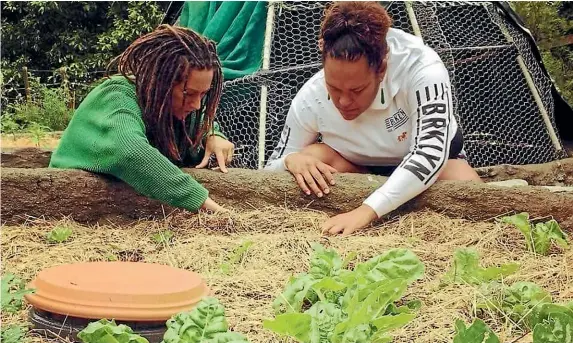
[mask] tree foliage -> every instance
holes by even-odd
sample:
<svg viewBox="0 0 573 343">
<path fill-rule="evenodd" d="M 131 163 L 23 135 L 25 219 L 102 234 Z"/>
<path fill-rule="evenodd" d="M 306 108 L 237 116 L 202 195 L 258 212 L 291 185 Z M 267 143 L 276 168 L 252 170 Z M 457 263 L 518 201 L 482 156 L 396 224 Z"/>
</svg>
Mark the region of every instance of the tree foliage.
<svg viewBox="0 0 573 343">
<path fill-rule="evenodd" d="M 512 2 L 512 6 L 524 21 L 526 25 L 539 45 L 544 64 L 550 75 L 554 80 L 557 87 L 569 104 L 573 105 L 573 46 L 559 46 L 551 48 L 551 43 L 568 34 L 573 34 L 573 4 L 570 2 L 561 2 L 527 1 L 525 2 Z"/>
<path fill-rule="evenodd" d="M 1 51 L 3 76 L 5 80 L 13 77 L 18 78 L 22 65 L 32 70 L 54 70 L 65 66 L 71 78 L 88 79 L 88 71 L 104 70 L 109 61 L 124 50 L 132 41 L 142 34 L 152 31 L 164 18 L 165 6 L 171 4 L 152 1 L 109 2 L 76 1 L 70 2 L 45 1 L 41 2 L 21 2 L 3 1 L 1 5 L 2 17 L 1 21 L 2 43 Z"/>
<path fill-rule="evenodd" d="M 15 128 L 24 129 L 35 123 L 56 130 L 65 128 L 73 110 L 94 85 L 94 81 L 101 79 L 108 63 L 138 37 L 153 30 L 165 19 L 167 10 L 173 2 L 137 1 L 123 2 L 111 1 L 103 2 L 83 1 L 61 2 L 54 1 L 26 2 L 1 1 L 1 31 L 2 37 L 0 82 L 2 86 L 2 120 L 16 125 L 2 125 L 2 131 Z M 23 66 L 28 68 L 28 88 L 32 96 L 25 101 Z M 64 82 L 64 74 L 57 70 L 65 70 L 67 82 Z"/>
</svg>

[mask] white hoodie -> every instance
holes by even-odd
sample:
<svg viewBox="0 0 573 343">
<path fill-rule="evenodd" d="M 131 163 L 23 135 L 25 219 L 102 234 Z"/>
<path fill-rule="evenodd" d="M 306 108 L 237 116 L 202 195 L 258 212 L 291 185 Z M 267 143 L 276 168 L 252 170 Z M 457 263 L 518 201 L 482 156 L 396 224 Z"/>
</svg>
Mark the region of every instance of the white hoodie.
<svg viewBox="0 0 573 343">
<path fill-rule="evenodd" d="M 387 35 L 389 51 L 387 70 L 377 95 L 370 107 L 357 118 L 351 121 L 345 120 L 329 99 L 322 69 L 306 82 L 292 101 L 280 141 L 266 165 L 265 170 L 285 170 L 284 159 L 288 154 L 300 151 L 309 145 L 315 143 L 320 133 L 323 142 L 338 152 L 342 157 L 359 166 L 398 166 L 386 182 L 363 202 L 380 216 L 385 215 L 422 192 L 435 182 L 449 155 L 450 144 L 457 130 L 457 124 L 452 111 L 452 96 L 450 82 L 447 70 L 436 52 L 424 44 L 420 38 L 391 27 Z"/>
</svg>

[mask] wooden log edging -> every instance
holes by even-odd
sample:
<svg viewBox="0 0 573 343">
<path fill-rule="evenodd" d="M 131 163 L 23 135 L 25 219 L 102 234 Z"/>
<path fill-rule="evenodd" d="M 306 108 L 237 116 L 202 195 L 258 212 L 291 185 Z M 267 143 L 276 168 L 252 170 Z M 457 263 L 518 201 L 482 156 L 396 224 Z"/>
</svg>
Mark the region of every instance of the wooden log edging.
<svg viewBox="0 0 573 343">
<path fill-rule="evenodd" d="M 158 218 L 177 210 L 140 195 L 126 184 L 111 178 L 82 171 L 41 168 L 32 169 L 14 168 L 2 168 L 1 185 L 2 195 L 1 208 L 3 224 L 19 224 L 29 218 L 56 218 L 69 217 L 81 223 L 123 223 L 140 219 Z M 351 210 L 360 205 L 367 196 L 385 182 L 387 178 L 378 176 L 358 174 L 340 174 L 336 176 L 337 183 L 330 194 L 322 199 L 305 195 L 301 192 L 290 174 L 286 172 L 274 172 L 240 169 L 230 169 L 228 174 L 207 170 L 184 169 L 207 188 L 214 200 L 232 208 L 244 209 L 263 208 L 271 205 L 315 209 L 332 215 Z M 427 209 L 442 213 L 452 217 L 476 220 L 486 220 L 512 211 L 529 212 L 532 217 L 553 216 L 566 230 L 573 230 L 573 195 L 566 193 L 555 193 L 541 187 L 519 187 L 511 188 L 458 181 L 439 181 L 422 194 L 399 208 L 391 215 Z"/>
</svg>

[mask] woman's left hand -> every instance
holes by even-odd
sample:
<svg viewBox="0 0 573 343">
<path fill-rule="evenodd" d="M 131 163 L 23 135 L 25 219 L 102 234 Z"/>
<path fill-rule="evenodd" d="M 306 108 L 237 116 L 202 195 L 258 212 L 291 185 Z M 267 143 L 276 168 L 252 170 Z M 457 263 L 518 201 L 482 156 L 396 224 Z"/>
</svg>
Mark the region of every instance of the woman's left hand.
<svg viewBox="0 0 573 343">
<path fill-rule="evenodd" d="M 205 154 L 203 159 L 200 164 L 195 167 L 198 168 L 203 168 L 207 166 L 209 159 L 212 154 L 215 154 L 218 165 L 220 169 L 223 173 L 227 173 L 228 171 L 226 167 L 232 160 L 233 152 L 234 148 L 234 144 L 227 140 L 221 137 L 214 135 L 210 135 L 206 140 L 205 150 Z"/>
<path fill-rule="evenodd" d="M 322 226 L 322 234 L 337 234 L 342 233 L 343 237 L 349 235 L 358 230 L 362 229 L 373 221 L 377 216 L 376 212 L 368 206 L 363 204 L 356 209 L 346 213 L 335 216 L 327 220 Z"/>
</svg>

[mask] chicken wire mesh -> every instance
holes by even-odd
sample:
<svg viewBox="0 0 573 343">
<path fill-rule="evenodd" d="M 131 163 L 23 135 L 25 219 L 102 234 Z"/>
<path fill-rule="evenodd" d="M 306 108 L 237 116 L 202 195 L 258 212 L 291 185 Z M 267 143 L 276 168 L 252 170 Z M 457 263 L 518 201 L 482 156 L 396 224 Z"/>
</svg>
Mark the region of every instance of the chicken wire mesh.
<svg viewBox="0 0 573 343">
<path fill-rule="evenodd" d="M 417 26 L 424 42 L 438 52 L 450 74 L 454 96 L 454 112 L 462 129 L 469 163 L 474 167 L 480 167 L 505 163 L 516 164 L 542 163 L 564 157 L 563 153 L 555 147 L 525 75 L 529 73 L 556 134 L 551 91 L 551 81 L 543 72 L 532 51 L 532 47 L 526 37 L 511 20 L 507 19 L 494 4 L 482 2 L 475 3 L 459 2 L 413 2 L 410 8 L 403 2 L 384 3 L 393 21 L 393 26 L 414 35 Z M 272 2 L 274 16 L 268 69 L 243 78 L 225 82 L 224 92 L 218 114 L 218 120 L 223 130 L 236 145 L 234 167 L 254 169 L 264 165 L 278 142 L 291 101 L 305 82 L 321 68 L 317 39 L 321 21 L 327 2 L 306 2 Z M 518 55 L 523 59 L 526 71 L 518 64 Z M 263 87 L 266 87 L 266 96 L 261 96 Z M 415 22 L 409 12 L 414 14 Z"/>
</svg>

